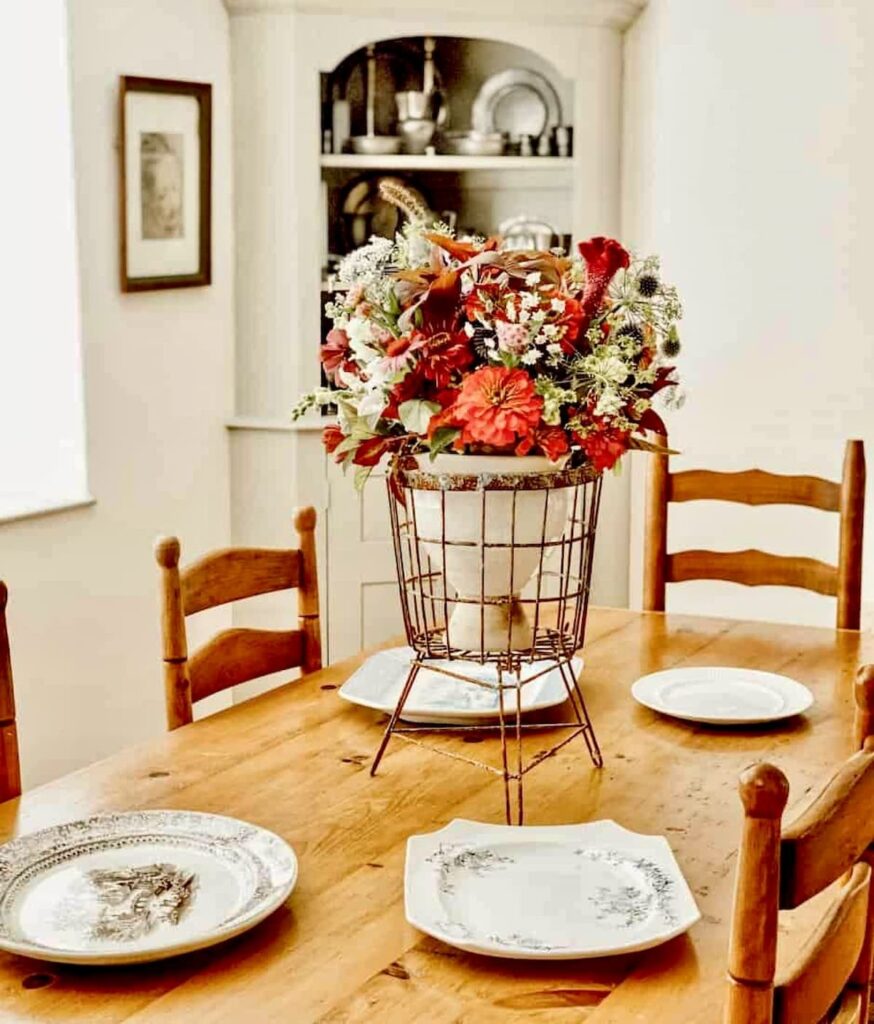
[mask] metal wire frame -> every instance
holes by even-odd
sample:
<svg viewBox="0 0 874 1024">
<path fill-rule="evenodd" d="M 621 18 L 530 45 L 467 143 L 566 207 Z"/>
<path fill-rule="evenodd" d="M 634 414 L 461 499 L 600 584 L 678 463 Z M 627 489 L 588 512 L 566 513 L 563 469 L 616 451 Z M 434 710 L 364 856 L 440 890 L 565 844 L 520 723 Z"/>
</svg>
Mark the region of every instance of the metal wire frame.
<svg viewBox="0 0 874 1024">
<path fill-rule="evenodd" d="M 504 783 L 506 821 L 524 819 L 523 776 L 581 735 L 597 768 L 604 762 L 571 660 L 584 643 L 596 527 L 601 493 L 601 477 L 589 467 L 542 474 L 444 474 L 396 465 L 388 480 L 393 542 L 406 638 L 416 655 L 371 767 L 374 775 L 393 734 L 502 776 Z M 493 725 L 401 725 L 402 713 L 419 671 L 423 668 L 497 692 L 497 723 Z M 523 687 L 558 669 L 566 691 L 569 721 L 534 721 L 522 710 Z M 498 735 L 501 745 L 501 768 L 422 741 L 421 733 Z M 479 643 L 453 643 L 453 611 L 463 606 L 479 616 Z M 561 739 L 524 763 L 523 735 L 544 728 L 564 733 Z M 479 584 L 474 593 L 459 594 L 451 579 L 461 556 L 470 571 L 471 559 L 478 559 Z M 507 620 L 506 637 L 497 642 L 486 623 L 497 608 Z M 464 664 L 494 665 L 495 683 L 465 673 Z M 528 618 L 531 642 L 515 647 L 513 624 Z M 544 663 L 536 672 L 524 673 L 536 661 Z"/>
</svg>

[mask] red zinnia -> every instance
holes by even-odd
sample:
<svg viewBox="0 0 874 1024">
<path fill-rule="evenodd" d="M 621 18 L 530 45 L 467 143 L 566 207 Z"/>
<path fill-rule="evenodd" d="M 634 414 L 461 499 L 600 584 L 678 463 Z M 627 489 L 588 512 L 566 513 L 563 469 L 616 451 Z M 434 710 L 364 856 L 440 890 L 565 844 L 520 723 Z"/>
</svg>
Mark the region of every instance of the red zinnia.
<svg viewBox="0 0 874 1024">
<path fill-rule="evenodd" d="M 630 261 L 630 255 L 619 242 L 613 239 L 598 236 L 579 244 L 578 248 L 587 265 L 586 285 L 582 300 L 582 308 L 587 326 L 600 307 L 607 289 L 617 271 L 621 268 L 628 268 Z"/>
<path fill-rule="evenodd" d="M 497 366 L 487 366 L 473 373 L 464 381 L 457 399 L 451 408 L 451 421 L 463 429 L 459 439 L 462 444 L 483 444 L 499 448 L 507 447 L 530 434 L 540 419 L 543 403 L 535 391 L 533 381 L 523 370 Z"/>
</svg>

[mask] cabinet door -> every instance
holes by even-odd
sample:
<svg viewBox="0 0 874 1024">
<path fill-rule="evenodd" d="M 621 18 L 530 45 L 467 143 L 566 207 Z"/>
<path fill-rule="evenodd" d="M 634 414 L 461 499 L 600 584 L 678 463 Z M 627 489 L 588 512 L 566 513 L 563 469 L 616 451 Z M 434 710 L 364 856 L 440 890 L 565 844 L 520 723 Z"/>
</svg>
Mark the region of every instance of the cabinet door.
<svg viewBox="0 0 874 1024">
<path fill-rule="evenodd" d="M 363 649 L 396 637 L 402 643 L 403 625 L 396 579 L 390 520 L 384 470 L 377 466 L 361 493 L 355 490 L 351 470 L 346 476 L 333 461 L 328 469 L 329 487 L 327 526 L 328 654 L 330 661 L 336 661 L 354 654 Z"/>
</svg>

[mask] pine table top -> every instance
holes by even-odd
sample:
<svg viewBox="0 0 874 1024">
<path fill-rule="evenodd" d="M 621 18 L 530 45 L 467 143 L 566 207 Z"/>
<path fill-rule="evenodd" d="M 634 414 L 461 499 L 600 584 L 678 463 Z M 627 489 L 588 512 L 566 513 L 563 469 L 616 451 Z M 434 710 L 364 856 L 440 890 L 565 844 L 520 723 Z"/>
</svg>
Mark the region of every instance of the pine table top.
<svg viewBox="0 0 874 1024">
<path fill-rule="evenodd" d="M 382 729 L 380 716 L 338 700 L 336 691 L 361 659 L 344 662 L 28 792 L 0 807 L 0 839 L 97 812 L 149 807 L 191 809 L 234 815 L 275 831 L 292 843 L 300 862 L 300 879 L 286 906 L 248 934 L 212 949 L 160 963 L 117 969 L 66 967 L 0 954 L 0 1022 L 235 1022 L 412 1022 L 646 1024 L 712 1024 L 720 1019 L 735 858 L 742 815 L 735 785 L 740 770 L 757 759 L 772 760 L 786 772 L 792 786 L 789 814 L 809 797 L 811 787 L 852 751 L 853 676 L 858 663 L 874 660 L 874 638 L 854 632 L 605 609 L 591 609 L 582 685 L 606 761 L 602 771 L 592 767 L 582 740 L 573 742 L 526 776 L 526 823 L 549 824 L 612 818 L 631 830 L 667 835 L 704 916 L 689 934 L 651 951 L 623 957 L 549 963 L 500 960 L 465 954 L 417 932 L 403 917 L 403 875 L 406 837 L 439 828 L 455 817 L 503 822 L 502 783 L 486 772 L 394 739 L 375 779 L 367 771 Z M 629 685 L 642 674 L 679 665 L 734 665 L 787 673 L 812 688 L 817 702 L 803 718 L 774 726 L 732 730 L 677 723 L 634 704 Z"/>
</svg>

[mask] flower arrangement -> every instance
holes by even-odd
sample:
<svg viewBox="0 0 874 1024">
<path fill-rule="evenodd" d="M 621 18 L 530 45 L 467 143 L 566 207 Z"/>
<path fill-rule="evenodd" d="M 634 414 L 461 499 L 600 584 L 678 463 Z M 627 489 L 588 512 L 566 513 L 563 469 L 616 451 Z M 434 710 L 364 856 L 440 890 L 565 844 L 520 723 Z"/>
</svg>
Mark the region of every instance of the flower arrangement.
<svg viewBox="0 0 874 1024">
<path fill-rule="evenodd" d="M 611 469 L 628 448 L 654 448 L 644 435 L 647 430 L 666 433 L 652 402 L 660 392 L 668 405 L 682 402 L 673 361 L 680 349 L 677 322 L 683 313 L 675 289 L 661 281 L 658 258 L 636 259 L 615 240 L 598 236 L 580 244 L 576 255 L 551 251 L 501 251 L 499 238 L 459 240 L 443 225 L 429 225 L 426 212 L 410 204 L 397 187 L 387 197 L 403 208 L 410 218 L 394 240 L 375 237 L 345 258 L 338 269 L 343 291 L 325 308 L 334 325 L 320 351 L 329 386 L 308 394 L 293 411 L 296 418 L 315 406 L 336 405 L 339 419 L 323 431 L 324 446 L 340 464 L 355 466 L 359 485 L 385 454 L 427 453 L 543 454 L 554 462 L 568 456 L 572 465 L 590 463 L 599 471 Z"/>
</svg>

